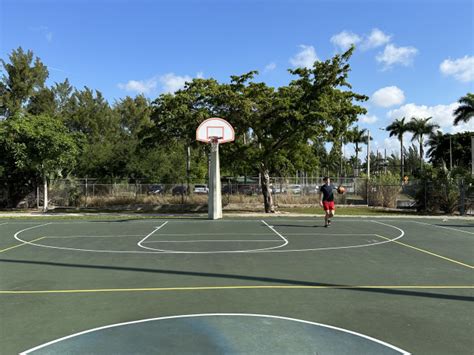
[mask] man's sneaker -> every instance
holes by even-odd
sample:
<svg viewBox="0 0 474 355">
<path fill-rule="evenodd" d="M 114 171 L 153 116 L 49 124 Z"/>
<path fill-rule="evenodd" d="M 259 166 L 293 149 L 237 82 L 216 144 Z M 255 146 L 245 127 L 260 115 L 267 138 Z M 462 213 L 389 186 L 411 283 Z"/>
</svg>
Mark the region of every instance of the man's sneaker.
<svg viewBox="0 0 474 355">
<path fill-rule="evenodd" d="M 331 220 L 328 219 L 328 223 L 326 224 L 331 225 Z"/>
</svg>

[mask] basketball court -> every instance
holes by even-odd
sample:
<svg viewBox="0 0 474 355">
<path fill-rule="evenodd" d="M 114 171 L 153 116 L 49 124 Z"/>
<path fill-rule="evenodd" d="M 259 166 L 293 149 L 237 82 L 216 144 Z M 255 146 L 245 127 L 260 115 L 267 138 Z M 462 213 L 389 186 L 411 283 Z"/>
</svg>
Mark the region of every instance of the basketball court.
<svg viewBox="0 0 474 355">
<path fill-rule="evenodd" d="M 0 342 L 4 353 L 58 354 L 71 353 L 105 354 L 156 353 L 212 353 L 385 354 L 468 354 L 473 350 L 474 231 L 472 219 L 335 218 L 331 228 L 324 228 L 322 217 L 227 218 L 218 220 L 199 218 L 124 218 L 115 220 L 35 219 L 0 219 L 0 277 L 1 319 Z"/>
</svg>

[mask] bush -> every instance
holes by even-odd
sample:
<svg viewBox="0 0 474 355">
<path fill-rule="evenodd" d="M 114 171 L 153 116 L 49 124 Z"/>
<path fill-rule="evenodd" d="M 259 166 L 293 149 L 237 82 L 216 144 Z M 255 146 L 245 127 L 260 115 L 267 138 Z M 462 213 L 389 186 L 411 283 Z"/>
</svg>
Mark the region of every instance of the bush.
<svg viewBox="0 0 474 355">
<path fill-rule="evenodd" d="M 369 181 L 369 184 L 360 184 L 359 186 L 358 193 L 365 197 L 366 195 L 368 198 L 368 204 L 374 206 L 381 206 L 391 208 L 396 208 L 397 204 L 397 198 L 401 190 L 401 186 L 399 176 L 391 173 L 387 173 L 376 176 Z M 367 192 L 367 186 L 368 188 L 368 195 Z"/>
<path fill-rule="evenodd" d="M 420 181 L 418 190 L 415 196 L 417 208 L 418 211 L 422 211 L 430 213 L 436 213 L 443 212 L 447 214 L 453 214 L 459 209 L 460 201 L 460 185 L 458 179 L 455 179 L 456 174 L 440 169 L 427 172 Z"/>
</svg>

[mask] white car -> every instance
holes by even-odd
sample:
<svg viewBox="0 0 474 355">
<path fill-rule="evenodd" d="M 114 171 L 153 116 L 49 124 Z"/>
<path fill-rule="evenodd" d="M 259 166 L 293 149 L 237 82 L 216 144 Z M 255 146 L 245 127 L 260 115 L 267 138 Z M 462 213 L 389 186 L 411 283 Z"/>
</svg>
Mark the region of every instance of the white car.
<svg viewBox="0 0 474 355">
<path fill-rule="evenodd" d="M 301 194 L 302 190 L 301 185 L 296 185 L 297 184 L 293 185 L 289 185 L 289 188 L 288 188 L 291 193 L 296 194 Z"/>
<path fill-rule="evenodd" d="M 198 194 L 207 194 L 209 193 L 209 189 L 208 189 L 207 185 L 202 185 L 198 184 L 200 185 L 195 185 L 194 188 L 193 193 Z"/>
</svg>

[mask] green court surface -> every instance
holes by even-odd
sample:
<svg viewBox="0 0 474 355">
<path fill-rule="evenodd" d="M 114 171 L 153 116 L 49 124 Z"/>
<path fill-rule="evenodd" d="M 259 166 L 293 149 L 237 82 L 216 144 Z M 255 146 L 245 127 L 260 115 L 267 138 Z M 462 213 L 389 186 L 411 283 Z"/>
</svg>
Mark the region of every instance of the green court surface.
<svg viewBox="0 0 474 355">
<path fill-rule="evenodd" d="M 229 218 L 213 221 L 196 218 L 124 219 L 115 220 L 21 219 L 0 219 L 0 354 L 65 354 L 336 354 L 472 354 L 474 347 L 474 225 L 473 219 L 335 218 L 329 228 L 322 227 L 322 218 L 276 217 L 259 219 Z"/>
</svg>

